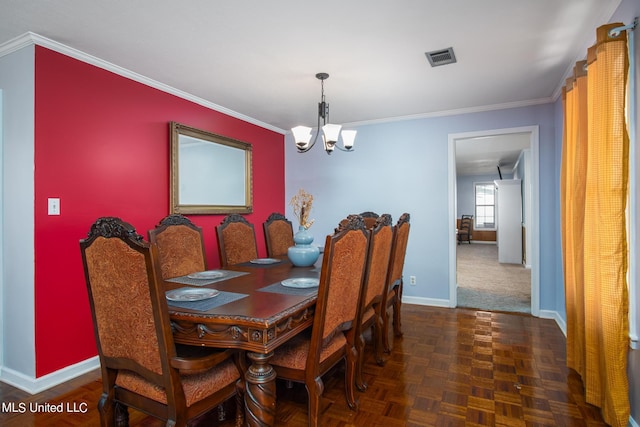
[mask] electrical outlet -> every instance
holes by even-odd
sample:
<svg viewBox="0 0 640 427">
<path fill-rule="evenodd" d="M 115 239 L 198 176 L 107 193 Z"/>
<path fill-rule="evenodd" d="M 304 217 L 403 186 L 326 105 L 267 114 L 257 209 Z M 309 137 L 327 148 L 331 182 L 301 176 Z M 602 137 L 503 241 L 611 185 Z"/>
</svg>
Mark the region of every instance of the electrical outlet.
<svg viewBox="0 0 640 427">
<path fill-rule="evenodd" d="M 416 276 L 410 276 L 410 285 L 416 285 Z"/>
</svg>

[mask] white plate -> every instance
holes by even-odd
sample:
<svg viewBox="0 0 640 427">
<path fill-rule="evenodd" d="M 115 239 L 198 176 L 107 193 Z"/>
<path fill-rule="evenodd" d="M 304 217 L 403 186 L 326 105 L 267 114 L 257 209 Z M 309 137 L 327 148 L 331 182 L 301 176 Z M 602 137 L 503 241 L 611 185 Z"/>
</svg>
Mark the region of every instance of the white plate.
<svg viewBox="0 0 640 427">
<path fill-rule="evenodd" d="M 190 274 L 186 277 L 193 279 L 215 279 L 220 278 L 225 276 L 225 273 L 221 271 L 215 270 L 210 270 L 208 271 L 204 271 Z"/>
<path fill-rule="evenodd" d="M 274 264 L 280 262 L 280 260 L 279 259 L 271 258 L 257 258 L 259 259 L 254 259 L 250 261 L 250 263 L 257 264 Z"/>
<path fill-rule="evenodd" d="M 319 284 L 319 279 L 315 278 L 292 278 L 281 281 L 282 286 L 293 288 L 306 288 L 317 287 Z"/>
<path fill-rule="evenodd" d="M 166 298 L 171 301 L 197 301 L 212 298 L 219 295 L 219 291 L 214 289 L 202 288 L 181 288 L 170 291 L 166 293 Z"/>
</svg>

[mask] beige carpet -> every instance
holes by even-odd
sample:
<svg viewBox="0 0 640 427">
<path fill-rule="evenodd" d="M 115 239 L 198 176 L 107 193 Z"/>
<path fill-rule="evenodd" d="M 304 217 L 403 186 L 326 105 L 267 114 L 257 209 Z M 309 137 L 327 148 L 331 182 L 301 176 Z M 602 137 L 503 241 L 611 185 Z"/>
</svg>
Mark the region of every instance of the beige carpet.
<svg viewBox="0 0 640 427">
<path fill-rule="evenodd" d="M 498 250 L 495 244 L 471 244 L 463 243 L 457 246 L 457 301 L 458 307 L 474 308 L 483 310 L 530 313 L 531 299 L 531 277 L 530 270 L 516 264 L 499 264 L 498 259 Z"/>
</svg>

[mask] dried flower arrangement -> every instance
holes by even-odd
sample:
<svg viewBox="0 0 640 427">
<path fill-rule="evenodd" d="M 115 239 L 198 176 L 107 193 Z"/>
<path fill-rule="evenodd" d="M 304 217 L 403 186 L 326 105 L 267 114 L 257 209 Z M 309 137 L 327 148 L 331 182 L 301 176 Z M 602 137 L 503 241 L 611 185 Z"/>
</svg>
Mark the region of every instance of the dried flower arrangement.
<svg viewBox="0 0 640 427">
<path fill-rule="evenodd" d="M 308 229 L 312 225 L 314 221 L 313 219 L 309 220 L 309 215 L 312 207 L 313 201 L 313 196 L 302 189 L 300 189 L 297 194 L 293 196 L 289 204 L 293 207 L 293 211 L 300 224 L 303 228 Z"/>
</svg>

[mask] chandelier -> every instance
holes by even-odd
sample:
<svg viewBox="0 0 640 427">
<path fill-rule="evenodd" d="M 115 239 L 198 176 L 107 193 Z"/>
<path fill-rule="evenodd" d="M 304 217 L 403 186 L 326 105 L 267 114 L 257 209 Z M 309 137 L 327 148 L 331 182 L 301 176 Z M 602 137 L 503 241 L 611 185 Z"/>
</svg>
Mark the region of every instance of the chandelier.
<svg viewBox="0 0 640 427">
<path fill-rule="evenodd" d="M 319 73 L 315 75 L 321 82 L 321 101 L 318 105 L 318 117 L 317 134 L 311 143 L 312 132 L 312 128 L 304 126 L 299 126 L 292 128 L 292 132 L 296 146 L 299 152 L 303 153 L 309 151 L 315 144 L 320 134 L 322 128 L 322 138 L 325 151 L 330 154 L 337 148 L 342 151 L 352 151 L 356 134 L 355 130 L 341 130 L 342 126 L 328 123 L 329 119 L 329 104 L 325 101 L 324 88 L 324 80 L 328 79 L 329 74 L 325 73 Z M 340 135 L 342 138 L 342 147 L 337 144 Z"/>
</svg>

